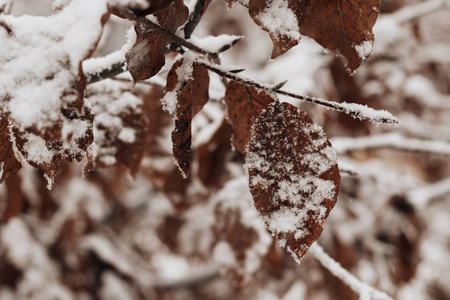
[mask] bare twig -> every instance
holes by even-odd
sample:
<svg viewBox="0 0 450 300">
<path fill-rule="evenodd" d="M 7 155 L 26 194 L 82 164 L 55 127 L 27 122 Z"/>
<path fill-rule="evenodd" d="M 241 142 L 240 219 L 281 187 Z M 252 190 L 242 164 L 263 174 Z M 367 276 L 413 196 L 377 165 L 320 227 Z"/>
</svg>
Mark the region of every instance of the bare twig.
<svg viewBox="0 0 450 300">
<path fill-rule="evenodd" d="M 193 32 L 199 23 L 201 19 L 201 18 L 210 4 L 212 0 L 197 0 L 194 9 L 189 18 L 188 22 L 185 24 L 184 29 L 185 39 L 189 39 L 191 36 Z"/>
<path fill-rule="evenodd" d="M 3 27 L 6 31 L 8 35 L 11 35 L 12 34 L 12 30 L 10 26 L 4 22 L 5 21 L 0 20 L 0 27 Z"/>
<path fill-rule="evenodd" d="M 391 14 L 384 16 L 386 18 L 390 18 L 400 24 L 403 24 L 414 20 L 445 8 L 450 8 L 450 0 L 430 0 L 428 1 L 422 2 L 412 5 L 408 5 L 397 11 Z"/>
<path fill-rule="evenodd" d="M 423 153 L 428 153 L 446 155 L 450 155 L 450 143 L 445 142 L 408 138 L 396 133 L 386 134 L 366 137 L 354 138 L 335 138 L 331 140 L 334 149 L 339 153 L 344 153 L 357 150 L 375 149 L 379 149 L 383 148 Z"/>
</svg>

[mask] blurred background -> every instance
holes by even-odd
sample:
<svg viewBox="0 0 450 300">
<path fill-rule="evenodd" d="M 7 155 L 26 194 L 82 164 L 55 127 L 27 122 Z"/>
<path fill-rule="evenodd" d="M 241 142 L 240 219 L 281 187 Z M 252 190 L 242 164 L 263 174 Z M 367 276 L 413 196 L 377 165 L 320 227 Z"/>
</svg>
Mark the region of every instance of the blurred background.
<svg viewBox="0 0 450 300">
<path fill-rule="evenodd" d="M 83 177 L 83 163 L 65 163 L 63 173 L 57 176 L 52 191 L 46 189 L 47 182 L 40 172 L 25 164 L 21 171 L 0 186 L 0 299 L 297 299 L 358 299 L 359 295 L 307 254 L 299 266 L 271 237 L 254 209 L 243 166 L 244 157 L 230 148 L 231 128 L 227 121 L 224 101 L 225 85 L 215 74 L 211 74 L 210 101 L 194 119 L 193 130 L 194 161 L 189 179 L 183 180 L 173 162 L 170 137 L 173 126 L 172 118 L 161 110 L 160 100 L 164 93 L 165 78 L 176 55 L 168 53 L 165 68 L 154 78 L 132 87 L 127 74 L 89 85 L 85 95 L 95 111 L 94 132 L 98 152 L 96 169 Z M 450 299 L 450 66 L 450 5 L 440 0 L 381 0 L 380 15 L 374 28 L 375 46 L 373 54 L 352 76 L 348 75 L 341 59 L 326 51 L 309 38 L 303 37 L 300 44 L 275 60 L 269 61 L 272 45 L 269 35 L 254 24 L 245 7 L 236 2 L 229 10 L 225 1 L 213 0 L 194 34 L 199 37 L 224 34 L 245 36 L 243 40 L 221 56 L 222 64 L 246 68 L 242 75 L 262 82 L 277 83 L 288 80 L 285 90 L 330 100 L 360 103 L 378 109 L 386 109 L 401 120 L 401 127 L 381 125 L 359 120 L 316 106 L 282 98 L 302 108 L 323 128 L 338 153 L 342 180 L 338 203 L 330 214 L 319 242 L 330 256 L 363 281 L 397 299 Z M 101 57 L 121 48 L 126 41 L 126 33 L 133 23 L 111 16 L 95 55 Z M 53 13 L 51 0 L 14 0 L 12 14 L 49 15 Z M 135 139 L 126 140 L 121 133 L 125 130 L 133 130 Z"/>
</svg>

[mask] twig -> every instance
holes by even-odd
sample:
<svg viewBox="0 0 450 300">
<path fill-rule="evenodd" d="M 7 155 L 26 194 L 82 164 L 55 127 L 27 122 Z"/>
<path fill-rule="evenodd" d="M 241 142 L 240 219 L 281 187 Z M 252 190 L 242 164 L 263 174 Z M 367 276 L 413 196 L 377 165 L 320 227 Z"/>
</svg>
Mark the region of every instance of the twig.
<svg viewBox="0 0 450 300">
<path fill-rule="evenodd" d="M 399 10 L 391 14 L 384 16 L 386 18 L 390 18 L 399 24 L 403 24 L 412 21 L 416 19 L 445 8 L 450 8 L 450 0 L 430 0 L 412 5 L 406 6 Z"/>
<path fill-rule="evenodd" d="M 334 275 L 340 279 L 350 287 L 354 291 L 360 295 L 360 299 L 369 299 L 371 298 L 383 300 L 394 300 L 385 293 L 376 289 L 361 281 L 345 269 L 336 261 L 328 255 L 320 245 L 316 242 L 310 249 L 309 252 L 327 269 Z"/>
<path fill-rule="evenodd" d="M 450 192 L 450 177 L 444 179 L 426 186 L 414 189 L 408 192 L 406 196 L 412 204 L 419 208 L 422 208 L 428 205 L 431 201 L 433 199 L 446 194 Z"/>
<path fill-rule="evenodd" d="M 126 70 L 127 66 L 125 61 L 124 61 L 113 64 L 109 67 L 111 68 L 107 68 L 100 71 L 101 72 L 89 73 L 85 74 L 86 80 L 87 80 L 87 84 L 90 84 L 106 79 L 116 76 L 122 73 Z"/>
<path fill-rule="evenodd" d="M 356 150 L 375 149 L 384 148 L 424 153 L 429 153 L 446 155 L 450 155 L 450 143 L 439 141 L 435 141 L 416 139 L 408 138 L 396 133 L 386 134 L 366 137 L 354 138 L 335 138 L 331 140 L 334 149 L 339 153 L 343 153 Z"/>
<path fill-rule="evenodd" d="M 188 22 L 185 24 L 184 29 L 185 39 L 189 39 L 191 36 L 193 32 L 199 23 L 201 19 L 201 18 L 210 4 L 212 0 L 197 0 L 193 11 L 189 18 Z"/>
<path fill-rule="evenodd" d="M 154 288 L 158 290 L 167 291 L 167 292 L 193 288 L 204 285 L 218 279 L 222 278 L 222 273 L 216 269 L 205 274 L 195 276 L 191 276 L 188 278 L 168 283 L 162 283 L 162 282 L 154 284 Z"/>
<path fill-rule="evenodd" d="M 132 20 L 136 22 L 145 24 L 149 28 L 154 31 L 166 36 L 176 43 L 187 48 L 200 54 L 207 55 L 211 55 L 213 56 L 218 54 L 214 53 L 210 53 L 186 40 L 178 36 L 157 24 L 149 20 L 144 17 L 136 16 L 132 11 L 128 10 L 124 10 L 120 12 L 130 20 Z"/>
<path fill-rule="evenodd" d="M 376 110 L 359 104 L 342 102 L 340 103 L 312 97 L 300 95 L 290 92 L 278 89 L 277 86 L 274 86 L 257 82 L 249 79 L 244 78 L 234 73 L 222 69 L 218 66 L 213 65 L 203 60 L 196 60 L 196 63 L 216 73 L 221 76 L 235 81 L 245 85 L 264 90 L 269 93 L 275 93 L 297 99 L 335 110 L 339 112 L 343 112 L 355 118 L 362 120 L 368 120 L 381 123 L 392 124 L 400 124 L 399 120 L 393 116 L 388 112 L 384 110 Z"/>
<path fill-rule="evenodd" d="M 0 27 L 3 27 L 6 31 L 8 35 L 11 35 L 12 34 L 12 30 L 10 26 L 4 22 L 5 21 L 0 20 Z"/>
</svg>

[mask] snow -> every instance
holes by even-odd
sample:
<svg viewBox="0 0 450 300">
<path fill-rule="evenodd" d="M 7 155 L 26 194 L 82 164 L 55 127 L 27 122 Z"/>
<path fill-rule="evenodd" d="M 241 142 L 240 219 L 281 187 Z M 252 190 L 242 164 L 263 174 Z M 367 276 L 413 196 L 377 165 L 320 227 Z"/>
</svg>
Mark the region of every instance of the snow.
<svg viewBox="0 0 450 300">
<path fill-rule="evenodd" d="M 133 27 L 127 31 L 127 42 L 123 45 L 121 49 L 111 53 L 103 57 L 93 58 L 83 61 L 83 69 L 86 76 L 88 82 L 92 76 L 99 75 L 102 71 L 109 70 L 115 65 L 123 65 L 126 70 L 125 55 L 132 47 L 135 43 L 136 39 L 136 33 Z"/>
<path fill-rule="evenodd" d="M 186 82 L 192 78 L 193 67 L 193 63 L 195 59 L 195 54 L 189 51 L 184 53 L 183 57 L 183 61 L 181 66 L 177 68 L 176 73 L 178 77 L 178 81 L 176 87 L 171 91 L 166 93 L 161 101 L 164 111 L 165 111 L 172 116 L 174 120 L 177 120 L 177 111 L 178 103 L 177 94 L 179 93 L 186 83 Z"/>
<path fill-rule="evenodd" d="M 119 139 L 124 142 L 130 144 L 135 142 L 135 130 L 131 128 L 123 128 L 120 132 L 118 136 Z"/>
<path fill-rule="evenodd" d="M 231 247 L 228 243 L 224 241 L 220 241 L 214 248 L 212 254 L 212 256 L 213 260 L 221 265 L 226 266 L 232 266 L 236 264 L 236 260 L 233 249 Z"/>
<path fill-rule="evenodd" d="M 355 49 L 358 55 L 361 60 L 362 61 L 366 60 L 372 53 L 374 44 L 373 41 L 363 41 L 362 43 L 358 45 L 354 45 L 354 49 Z"/>
<path fill-rule="evenodd" d="M 55 155 L 54 151 L 48 150 L 46 146 L 46 141 L 40 137 L 33 134 L 26 134 L 25 139 L 27 140 L 23 147 L 24 151 L 28 153 L 27 160 L 33 162 L 37 164 L 48 162 L 52 160 L 54 155 Z"/>
<path fill-rule="evenodd" d="M 283 36 L 287 36 L 294 40 L 299 40 L 301 37 L 299 32 L 298 21 L 296 16 L 292 10 L 288 6 L 288 0 L 274 0 L 272 1 L 268 1 L 263 12 L 257 15 L 257 19 L 261 22 L 263 26 L 269 30 L 269 32 L 276 35 L 279 40 Z"/>
<path fill-rule="evenodd" d="M 218 53 L 220 49 L 224 47 L 224 46 L 231 45 L 244 37 L 240 36 L 221 34 L 223 35 L 215 36 L 209 36 L 201 38 L 195 36 L 191 36 L 190 41 L 191 42 L 195 45 L 204 50 L 210 53 Z"/>
<path fill-rule="evenodd" d="M 74 87 L 80 78 L 80 62 L 88 56 L 100 38 L 102 27 L 100 20 L 107 12 L 106 0 L 99 1 L 73 0 L 63 10 L 49 17 L 21 16 L 0 15 L 0 21 L 10 27 L 12 31 L 9 35 L 4 28 L 0 27 L 0 39 L 7 42 L 0 43 L 0 98 L 2 102 L 3 114 L 8 116 L 13 126 L 23 132 L 29 128 L 33 128 L 39 131 L 51 130 L 57 124 L 62 124 L 62 130 L 73 133 L 77 137 L 85 134 L 87 124 L 67 121 L 61 110 L 72 105 L 80 97 L 79 92 Z M 30 133 L 25 133 L 29 141 L 24 145 L 28 152 L 26 158 L 33 162 L 40 163 L 50 163 L 53 157 L 42 139 Z M 69 149 L 69 153 L 76 155 L 81 150 L 70 141 L 63 140 L 63 149 Z"/>
</svg>

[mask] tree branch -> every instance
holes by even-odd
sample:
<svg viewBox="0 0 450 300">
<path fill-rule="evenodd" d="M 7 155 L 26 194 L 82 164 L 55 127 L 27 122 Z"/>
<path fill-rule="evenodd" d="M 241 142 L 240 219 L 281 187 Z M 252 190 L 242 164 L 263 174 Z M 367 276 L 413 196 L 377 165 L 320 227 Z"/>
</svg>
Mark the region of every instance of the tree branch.
<svg viewBox="0 0 450 300">
<path fill-rule="evenodd" d="M 408 138 L 396 133 L 390 133 L 381 135 L 356 138 L 335 138 L 331 140 L 333 147 L 338 153 L 344 153 L 356 150 L 375 149 L 385 148 L 406 151 L 437 154 L 444 155 L 450 155 L 450 143 L 441 141 L 436 141 L 416 139 Z"/>
<path fill-rule="evenodd" d="M 361 281 L 345 269 L 337 262 L 327 254 L 321 246 L 317 242 L 310 248 L 309 252 L 327 269 L 334 275 L 345 283 L 354 291 L 360 295 L 360 299 L 369 299 L 373 298 L 383 300 L 394 300 L 385 293 L 378 290 Z"/>
<path fill-rule="evenodd" d="M 121 11 L 121 14 L 130 20 L 140 23 L 142 23 L 152 30 L 166 36 L 172 40 L 173 42 L 185 47 L 191 50 L 200 54 L 207 55 L 211 55 L 213 56 L 218 54 L 216 53 L 210 53 L 186 40 L 178 36 L 157 24 L 151 21 L 144 17 L 137 16 L 129 9 Z"/>
<path fill-rule="evenodd" d="M 307 96 L 299 95 L 288 91 L 280 90 L 278 85 L 272 85 L 261 83 L 248 79 L 242 77 L 230 71 L 224 70 L 203 60 L 196 60 L 196 63 L 222 76 L 248 86 L 263 90 L 269 93 L 275 93 L 318 105 L 341 112 L 345 113 L 355 118 L 362 120 L 368 120 L 380 123 L 391 124 L 400 124 L 399 120 L 393 116 L 388 112 L 384 110 L 375 110 L 363 105 L 352 103 L 340 102 L 342 103 Z"/>
<path fill-rule="evenodd" d="M 184 27 L 184 29 L 185 39 L 189 39 L 191 36 L 193 32 L 199 23 L 201 19 L 201 18 L 210 4 L 212 0 L 197 0 L 196 4 L 192 13 L 190 16 L 188 21 Z"/>
</svg>

